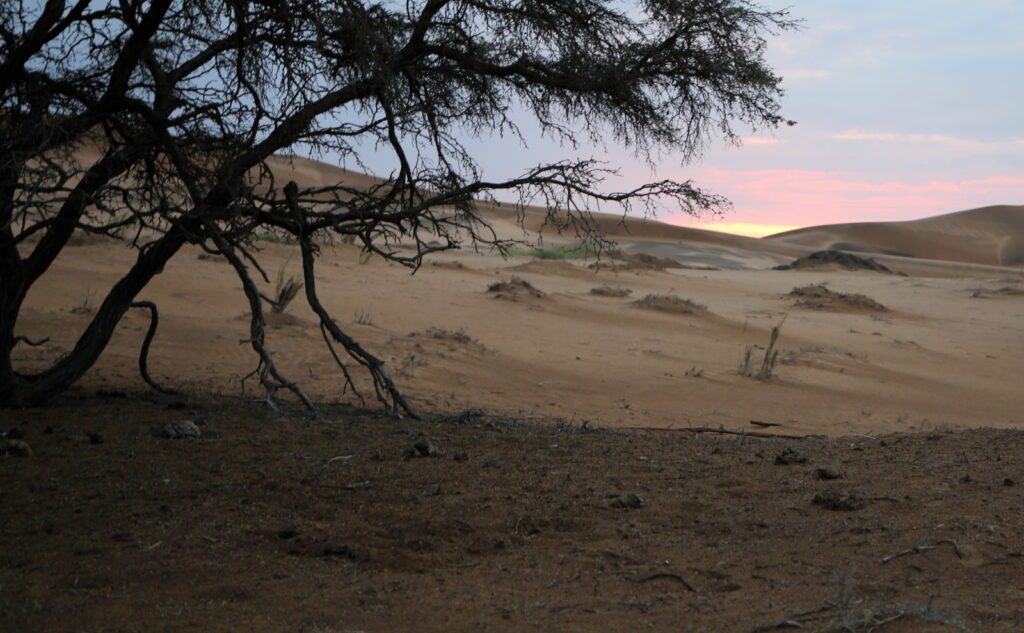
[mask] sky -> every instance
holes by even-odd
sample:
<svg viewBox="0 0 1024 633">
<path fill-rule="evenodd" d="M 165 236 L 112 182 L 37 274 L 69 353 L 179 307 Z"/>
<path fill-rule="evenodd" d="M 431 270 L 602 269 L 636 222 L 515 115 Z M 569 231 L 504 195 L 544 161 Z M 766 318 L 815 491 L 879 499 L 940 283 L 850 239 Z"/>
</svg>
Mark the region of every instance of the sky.
<svg viewBox="0 0 1024 633">
<path fill-rule="evenodd" d="M 624 148 L 606 147 L 563 148 L 543 139 L 529 138 L 526 148 L 507 138 L 486 138 L 466 143 L 488 177 L 511 177 L 544 160 L 596 157 L 619 169 L 622 177 L 607 184 L 609 189 L 622 189 L 658 179 L 693 180 L 698 186 L 729 198 L 735 206 L 724 217 L 696 219 L 666 207 L 657 219 L 675 224 L 759 236 L 803 226 L 851 222 L 910 220 L 995 204 L 1024 204 L 1024 0 L 759 0 L 768 9 L 787 9 L 803 26 L 769 39 L 767 61 L 783 78 L 782 115 L 798 123 L 771 131 L 736 130 L 745 138 L 740 148 L 717 139 L 698 162 L 684 165 L 670 153 L 660 156 L 654 171 Z"/>
<path fill-rule="evenodd" d="M 863 221 L 909 220 L 994 204 L 1024 204 L 1024 0 L 792 0 L 763 2 L 769 8 L 790 8 L 792 16 L 804 20 L 801 31 L 785 33 L 769 41 L 768 61 L 784 79 L 783 114 L 799 123 L 767 134 L 751 134 L 741 148 L 714 145 L 699 164 L 683 168 L 663 162 L 658 173 L 688 177 L 732 199 L 735 208 L 724 219 L 708 224 L 669 214 L 659 219 L 684 225 L 758 235 L 800 226 Z"/>
</svg>

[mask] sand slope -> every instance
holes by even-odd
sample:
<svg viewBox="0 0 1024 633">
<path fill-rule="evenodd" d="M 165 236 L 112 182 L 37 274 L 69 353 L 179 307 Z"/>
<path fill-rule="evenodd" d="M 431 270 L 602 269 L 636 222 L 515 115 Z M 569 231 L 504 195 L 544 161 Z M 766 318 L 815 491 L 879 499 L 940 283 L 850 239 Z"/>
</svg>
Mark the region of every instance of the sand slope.
<svg viewBox="0 0 1024 633">
<path fill-rule="evenodd" d="M 517 415 L 561 416 L 574 421 L 620 427 L 709 425 L 748 429 L 750 420 L 775 422 L 786 432 L 865 433 L 939 426 L 1024 426 L 1019 367 L 1024 352 L 1024 276 L 1017 272 L 963 269 L 957 277 L 902 277 L 867 272 L 740 270 L 589 270 L 583 262 L 533 262 L 532 258 L 460 253 L 440 256 L 417 273 L 375 259 L 363 264 L 356 246 L 343 246 L 325 250 L 319 266 L 322 299 L 345 329 L 381 357 L 417 407 L 430 411 L 474 407 Z M 232 269 L 222 261 L 197 259 L 198 251 L 184 251 L 142 295 L 161 307 L 161 326 L 149 363 L 156 377 L 180 388 L 242 393 L 239 379 L 256 366 L 253 352 L 239 341 L 247 338 L 246 306 Z M 87 310 L 135 258 L 131 250 L 114 243 L 94 243 L 68 249 L 31 295 L 17 333 L 35 338 L 52 337 L 47 347 L 16 349 L 20 367 L 37 367 L 67 350 L 91 317 Z M 340 375 L 324 347 L 310 309 L 297 303 L 288 311 L 296 320 L 270 328 L 268 341 L 282 370 L 319 398 L 357 401 L 341 394 Z M 142 312 L 131 311 L 85 385 L 94 388 L 144 388 L 136 374 L 135 358 L 148 321 Z M 824 282 L 835 292 L 862 294 L 887 307 L 886 311 L 823 310 L 806 307 L 787 294 L 795 287 Z M 784 320 L 775 379 L 763 381 L 741 376 L 737 370 L 747 347 L 759 364 L 770 328 Z M 690 314 L 637 308 L 633 302 L 648 295 L 674 295 L 708 307 Z M 485 291 L 491 283 L 515 276 L 528 281 L 546 294 L 502 300 Z M 298 273 L 294 246 L 266 243 L 262 255 L 267 270 Z M 591 289 L 605 285 L 632 291 L 625 299 L 591 294 Z"/>
<path fill-rule="evenodd" d="M 915 222 L 808 229 L 759 240 L 612 216 L 598 216 L 595 221 L 627 251 L 668 258 L 690 268 L 649 269 L 591 268 L 592 261 L 552 262 L 467 251 L 436 254 L 414 276 L 404 267 L 362 257 L 358 246 L 325 248 L 318 267 L 321 297 L 343 328 L 381 357 L 417 407 L 431 411 L 474 407 L 517 415 L 544 415 L 617 427 L 713 425 L 747 429 L 752 419 L 776 423 L 789 432 L 870 433 L 939 426 L 1024 426 L 1024 393 L 1020 388 L 1020 362 L 1024 355 L 1024 274 L 1022 269 L 984 264 L 1019 262 L 1024 207 L 992 207 Z M 140 296 L 161 306 L 161 327 L 149 361 L 152 373 L 179 388 L 241 393 L 240 379 L 255 367 L 253 351 L 238 341 L 248 338 L 247 307 L 232 269 L 223 261 L 198 258 L 199 250 L 183 250 Z M 134 260 L 135 252 L 116 242 L 95 240 L 67 249 L 30 295 L 16 332 L 34 339 L 51 337 L 48 346 L 16 349 L 18 368 L 40 368 L 69 349 L 91 318 L 90 310 Z M 267 338 L 281 369 L 319 398 L 359 402 L 341 391 L 340 375 L 321 339 L 314 316 L 301 299 L 288 310 L 292 318 L 274 323 Z M 88 387 L 142 388 L 134 363 L 148 321 L 142 312 L 129 313 L 100 362 L 84 381 Z M 889 266 L 910 276 L 826 269 L 775 271 L 770 266 L 838 242 L 917 256 L 885 258 Z M 367 177 L 298 158 L 280 167 L 278 176 L 315 186 L 343 180 L 365 186 Z M 536 241 L 545 211 L 527 208 L 521 227 L 508 206 L 490 205 L 480 211 L 503 233 Z M 788 294 L 793 288 L 815 283 L 885 310 L 819 309 Z M 753 364 L 760 364 L 771 327 L 783 323 L 773 380 L 745 378 L 738 369 L 749 348 Z M 262 242 L 261 260 L 273 279 L 278 270 L 298 275 L 296 246 Z M 707 307 L 688 313 L 638 308 L 635 302 L 649 295 L 675 296 Z M 545 293 L 498 298 L 486 287 L 516 275 Z M 630 292 L 619 298 L 590 293 L 602 285 Z M 544 240 L 573 241 L 575 237 L 545 231 Z"/>
<path fill-rule="evenodd" d="M 1024 266 L 1024 206 L 992 206 L 908 222 L 877 222 L 829 225 L 795 230 L 766 237 L 764 241 L 809 247 L 815 250 L 832 249 L 871 253 L 882 253 L 920 258 L 1002 266 Z"/>
</svg>

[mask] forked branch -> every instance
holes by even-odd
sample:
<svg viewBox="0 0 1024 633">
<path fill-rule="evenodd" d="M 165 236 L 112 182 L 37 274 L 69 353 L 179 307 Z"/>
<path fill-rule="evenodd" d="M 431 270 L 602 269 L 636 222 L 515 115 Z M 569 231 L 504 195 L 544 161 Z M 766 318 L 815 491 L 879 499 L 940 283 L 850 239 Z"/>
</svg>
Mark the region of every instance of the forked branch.
<svg viewBox="0 0 1024 633">
<path fill-rule="evenodd" d="M 297 200 L 298 186 L 293 182 L 289 182 L 284 189 L 287 203 L 296 223 L 296 231 L 301 251 L 305 291 L 307 302 L 319 318 L 322 331 L 343 347 L 350 357 L 365 368 L 370 374 L 377 399 L 383 404 L 388 411 L 400 415 L 404 413 L 415 419 L 420 419 L 418 415 L 397 388 L 380 359 L 365 350 L 359 343 L 342 331 L 328 311 L 324 308 L 317 295 L 314 263 L 315 259 L 315 247 L 312 242 L 310 233 L 306 229 L 305 218 Z M 327 341 L 333 356 L 345 375 L 347 385 L 355 386 L 344 364 Z"/>
<path fill-rule="evenodd" d="M 259 358 L 259 364 L 254 372 L 258 377 L 266 392 L 265 399 L 266 404 L 276 411 L 280 410 L 275 398 L 277 390 L 285 387 L 301 400 L 310 411 L 319 412 L 311 399 L 297 384 L 283 376 L 275 366 L 271 353 L 265 348 L 265 321 L 263 315 L 261 296 L 235 246 L 225 239 L 216 228 L 208 225 L 208 233 L 218 248 L 235 270 L 241 282 L 250 307 L 250 338 L 242 342 L 249 342 Z"/>
</svg>

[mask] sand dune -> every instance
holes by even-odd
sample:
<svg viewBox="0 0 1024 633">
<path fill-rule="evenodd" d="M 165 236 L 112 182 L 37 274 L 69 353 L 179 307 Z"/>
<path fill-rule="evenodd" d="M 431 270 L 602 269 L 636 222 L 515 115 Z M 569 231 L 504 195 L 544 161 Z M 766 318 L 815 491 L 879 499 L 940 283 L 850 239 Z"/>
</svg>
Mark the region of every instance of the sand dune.
<svg viewBox="0 0 1024 633">
<path fill-rule="evenodd" d="M 349 332 L 382 358 L 417 407 L 430 411 L 473 407 L 519 415 L 555 416 L 615 427 L 710 425 L 744 429 L 752 419 L 781 423 L 785 432 L 866 433 L 938 426 L 1023 426 L 1024 395 L 1019 388 L 1019 360 L 1024 354 L 1024 300 L 1024 276 L 1001 272 L 996 276 L 964 267 L 956 277 L 906 277 L 849 271 L 697 270 L 589 270 L 584 262 L 536 262 L 531 258 L 451 252 L 411 277 L 407 269 L 375 259 L 362 264 L 357 246 L 326 249 L 319 265 L 322 300 Z M 245 303 L 229 265 L 186 251 L 176 258 L 142 295 L 161 306 L 161 326 L 149 360 L 156 378 L 182 388 L 241 393 L 240 379 L 256 365 L 251 349 L 237 342 L 248 337 Z M 19 366 L 36 366 L 63 353 L 90 317 L 79 310 L 89 292 L 101 293 L 134 258 L 131 250 L 96 242 L 69 249 L 29 297 L 30 308 L 19 325 L 19 335 L 53 338 L 46 348 L 17 348 Z M 320 399 L 342 398 L 340 376 L 322 342 L 309 309 L 297 303 L 289 309 L 296 321 L 283 321 L 267 333 L 279 367 Z M 146 326 L 146 316 L 132 311 L 83 385 L 90 388 L 144 388 L 136 373 L 134 360 Z M 888 307 L 888 311 L 797 308 L 791 289 L 815 283 L 839 293 L 863 295 Z M 742 376 L 736 371 L 748 346 L 757 360 L 768 340 L 768 330 L 784 320 L 776 377 L 767 382 Z M 487 286 L 516 276 L 545 293 L 543 299 L 497 300 Z M 697 311 L 642 309 L 632 303 L 649 295 L 673 295 L 708 307 Z M 294 247 L 267 242 L 262 254 L 267 269 L 297 272 Z M 605 285 L 633 291 L 623 298 L 593 295 L 591 289 Z"/>
<path fill-rule="evenodd" d="M 816 250 L 831 249 L 1000 266 L 1024 266 L 1024 206 L 992 206 L 907 222 L 880 222 L 826 225 L 795 230 L 763 238 L 765 241 L 803 246 Z"/>
<path fill-rule="evenodd" d="M 673 427 L 695 425 L 743 428 L 753 419 L 774 421 L 790 432 L 867 433 L 937 426 L 1024 426 L 1019 364 L 1024 352 L 1024 271 L 1004 265 L 1023 263 L 1024 207 L 993 207 L 914 222 L 812 228 L 760 240 L 612 216 L 598 216 L 597 223 L 626 251 L 670 258 L 690 268 L 589 267 L 591 260 L 554 262 L 465 251 L 436 254 L 413 276 L 402 266 L 362 257 L 356 245 L 325 249 L 319 264 L 321 298 L 346 330 L 382 357 L 416 406 L 429 411 L 474 407 L 520 415 L 557 416 L 609 426 Z M 233 272 L 223 261 L 197 258 L 198 251 L 183 251 L 141 295 L 160 305 L 162 326 L 150 357 L 151 372 L 178 387 L 234 393 L 255 364 L 252 351 L 237 341 L 247 339 L 246 305 Z M 40 367 L 66 351 L 89 319 L 89 309 L 134 260 L 133 250 L 94 240 L 66 250 L 31 294 L 17 333 L 34 338 L 52 337 L 48 346 L 17 348 L 18 367 Z M 343 398 L 339 373 L 319 336 L 313 312 L 298 303 L 267 334 L 281 368 L 319 398 Z M 143 388 L 134 364 L 147 319 L 133 312 L 128 316 L 98 365 L 83 381 L 87 387 Z M 879 256 L 905 276 L 830 269 L 769 270 L 774 265 L 819 248 L 842 244 L 915 256 Z M 370 183 L 368 177 L 296 158 L 277 175 L 315 187 L 337 181 Z M 748 348 L 755 360 L 764 353 L 771 327 L 783 322 L 776 377 L 767 382 L 742 376 L 737 369 Z M 523 229 L 507 205 L 486 205 L 480 212 L 504 233 L 536 241 L 544 210 L 526 209 Z M 295 246 L 265 242 L 261 256 L 268 271 L 298 274 Z M 544 294 L 501 301 L 487 286 L 520 277 Z M 820 284 L 846 300 L 797 305 L 791 290 Z M 674 296 L 706 309 L 642 309 L 633 304 L 649 295 Z M 545 240 L 569 242 L 575 237 L 545 232 Z M 591 294 L 606 285 L 613 296 Z"/>
</svg>

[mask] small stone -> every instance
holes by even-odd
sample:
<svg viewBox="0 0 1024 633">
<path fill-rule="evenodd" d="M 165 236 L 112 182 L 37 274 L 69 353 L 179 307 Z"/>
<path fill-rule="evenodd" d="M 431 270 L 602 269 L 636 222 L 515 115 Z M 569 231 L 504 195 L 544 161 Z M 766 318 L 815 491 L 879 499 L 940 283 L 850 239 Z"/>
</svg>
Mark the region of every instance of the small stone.
<svg viewBox="0 0 1024 633">
<path fill-rule="evenodd" d="M 1003 485 L 1008 487 L 1015 486 L 1015 481 L 1011 478 L 1004 478 L 1003 483 Z"/>
<path fill-rule="evenodd" d="M 608 507 L 615 508 L 622 508 L 637 509 L 646 506 L 646 502 L 638 495 L 634 493 L 629 493 L 624 495 L 617 495 L 608 502 Z"/>
<path fill-rule="evenodd" d="M 974 480 L 971 476 L 970 474 L 965 474 L 959 481 L 962 483 L 970 483 L 974 482 Z"/>
<path fill-rule="evenodd" d="M 416 443 L 404 452 L 402 460 L 421 457 L 438 457 L 444 454 L 426 438 Z"/>
<path fill-rule="evenodd" d="M 92 444 L 101 444 L 105 441 L 102 435 L 98 432 L 91 431 L 87 433 L 88 441 Z"/>
<path fill-rule="evenodd" d="M 23 431 L 19 428 L 12 428 L 6 432 L 6 438 L 13 440 L 19 440 L 24 439 L 24 435 Z"/>
<path fill-rule="evenodd" d="M 839 511 L 854 511 L 862 509 L 867 506 L 867 500 L 863 499 L 852 494 L 842 493 L 831 489 L 820 492 L 813 498 L 812 503 L 826 508 L 824 509 Z"/>
<path fill-rule="evenodd" d="M 458 452 L 453 455 L 454 460 L 459 462 L 463 462 L 468 460 L 468 454 L 465 452 Z"/>
<path fill-rule="evenodd" d="M 170 422 L 153 430 L 157 436 L 172 439 L 195 439 L 201 437 L 201 432 L 197 425 L 191 420 L 180 420 L 182 421 Z"/>
<path fill-rule="evenodd" d="M 516 528 L 516 532 L 524 534 L 528 536 L 532 536 L 540 533 L 540 528 L 528 517 L 524 516 L 517 521 Z"/>
<path fill-rule="evenodd" d="M 322 554 L 324 556 L 343 557 L 351 560 L 356 558 L 356 554 L 354 550 L 345 544 L 328 545 L 323 549 Z"/>
<path fill-rule="evenodd" d="M 279 539 L 286 540 L 293 538 L 299 534 L 299 530 L 297 525 L 293 524 L 288 524 L 276 533 Z"/>
<path fill-rule="evenodd" d="M 792 448 L 785 448 L 775 459 L 775 463 L 778 465 L 788 465 L 805 463 L 809 461 L 809 457 L 804 453 Z"/>
<path fill-rule="evenodd" d="M 843 478 L 844 474 L 836 468 L 831 466 L 824 466 L 816 469 L 815 473 L 818 479 L 827 480 L 833 480 Z"/>
<path fill-rule="evenodd" d="M 29 445 L 25 441 L 18 439 L 7 439 L 4 444 L 0 444 L 0 455 L 6 455 L 14 457 L 30 457 L 34 454 Z"/>
</svg>

